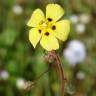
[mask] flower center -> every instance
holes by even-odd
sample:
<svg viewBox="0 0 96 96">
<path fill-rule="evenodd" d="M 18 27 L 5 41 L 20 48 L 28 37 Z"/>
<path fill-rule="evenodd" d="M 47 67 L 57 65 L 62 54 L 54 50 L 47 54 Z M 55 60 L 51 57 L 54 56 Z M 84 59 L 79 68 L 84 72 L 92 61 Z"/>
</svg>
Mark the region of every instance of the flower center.
<svg viewBox="0 0 96 96">
<path fill-rule="evenodd" d="M 38 32 L 41 34 L 42 33 L 47 36 L 51 35 L 49 33 L 51 32 L 48 32 L 56 29 L 56 26 L 52 24 L 52 19 L 50 18 L 46 18 L 48 19 L 43 19 L 45 20 L 41 21 L 38 27 Z"/>
</svg>

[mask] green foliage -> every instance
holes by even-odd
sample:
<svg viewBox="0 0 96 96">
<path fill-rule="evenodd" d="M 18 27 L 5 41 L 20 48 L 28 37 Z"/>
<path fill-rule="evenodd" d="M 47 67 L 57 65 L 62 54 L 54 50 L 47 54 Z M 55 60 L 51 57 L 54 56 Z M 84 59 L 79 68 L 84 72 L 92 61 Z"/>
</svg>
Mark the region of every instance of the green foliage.
<svg viewBox="0 0 96 96">
<path fill-rule="evenodd" d="M 39 7 L 44 10 L 45 6 L 48 2 L 52 2 L 51 3 L 55 2 L 62 5 L 64 8 L 66 13 L 64 18 L 68 18 L 70 16 L 74 14 L 76 15 L 85 14 L 90 14 L 91 16 L 91 21 L 87 24 L 86 25 L 86 29 L 84 34 L 80 34 L 76 33 L 75 26 L 74 24 L 71 24 L 71 32 L 69 38 L 64 44 L 60 42 L 60 50 L 58 50 L 59 54 L 60 54 L 62 63 L 63 65 L 66 78 L 67 79 L 65 87 L 65 96 L 96 96 L 96 31 L 96 1 L 94 0 L 43 0 L 0 0 L 0 73 L 1 75 L 2 70 L 6 70 L 8 73 L 8 77 L 9 78 L 5 79 L 0 75 L 0 96 L 52 96 L 59 96 L 59 79 L 54 69 L 51 68 L 50 65 L 45 62 L 45 56 L 46 54 L 44 50 L 39 46 L 36 47 L 36 49 L 33 48 L 28 39 L 28 31 L 29 29 L 26 24 L 35 8 Z M 77 39 L 81 41 L 85 44 L 87 51 L 87 55 L 86 59 L 83 63 L 79 64 L 77 64 L 74 68 L 67 62 L 66 61 L 63 56 L 63 51 L 66 46 L 67 43 L 73 39 Z M 49 71 L 42 76 L 38 81 L 36 85 L 33 87 L 32 92 L 29 92 L 19 89 L 16 83 L 19 78 L 22 78 L 27 81 L 33 81 L 37 79 L 46 69 L 47 71 L 49 67 Z M 85 78 L 82 80 L 76 79 L 76 75 L 79 71 L 83 72 L 85 74 Z M 14 6 L 15 6 L 17 5 L 22 9 L 18 9 L 14 11 Z M 21 10 L 21 13 L 17 12 Z"/>
</svg>

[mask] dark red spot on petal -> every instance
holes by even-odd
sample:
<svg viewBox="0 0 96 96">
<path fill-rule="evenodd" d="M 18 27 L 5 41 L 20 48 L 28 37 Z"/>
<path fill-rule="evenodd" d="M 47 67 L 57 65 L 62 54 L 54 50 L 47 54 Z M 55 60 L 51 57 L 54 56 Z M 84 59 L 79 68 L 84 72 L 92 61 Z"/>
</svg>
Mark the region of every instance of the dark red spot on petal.
<svg viewBox="0 0 96 96">
<path fill-rule="evenodd" d="M 49 34 L 49 32 L 46 32 L 45 35 L 48 36 Z"/>
<path fill-rule="evenodd" d="M 41 32 L 40 28 L 39 30 L 38 30 L 40 34 Z"/>
<path fill-rule="evenodd" d="M 52 20 L 52 18 L 48 18 L 48 21 L 51 22 Z"/>
<path fill-rule="evenodd" d="M 52 30 L 55 30 L 56 28 L 56 26 L 54 24 L 52 27 Z"/>
</svg>

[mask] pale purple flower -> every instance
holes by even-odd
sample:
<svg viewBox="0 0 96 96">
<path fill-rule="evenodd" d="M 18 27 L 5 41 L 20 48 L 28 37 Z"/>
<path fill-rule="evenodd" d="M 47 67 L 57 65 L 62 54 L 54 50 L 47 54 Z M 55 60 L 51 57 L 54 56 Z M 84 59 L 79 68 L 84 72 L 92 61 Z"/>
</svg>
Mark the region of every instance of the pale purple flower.
<svg viewBox="0 0 96 96">
<path fill-rule="evenodd" d="M 81 42 L 77 40 L 73 40 L 69 42 L 68 45 L 64 51 L 63 54 L 65 58 L 68 62 L 70 64 L 74 65 L 78 63 L 81 63 L 85 60 L 86 56 L 86 50 L 85 45 Z"/>
<path fill-rule="evenodd" d="M 0 70 L 0 78 L 4 80 L 7 80 L 9 78 L 9 74 L 6 70 L 2 70 L 1 72 Z"/>
</svg>

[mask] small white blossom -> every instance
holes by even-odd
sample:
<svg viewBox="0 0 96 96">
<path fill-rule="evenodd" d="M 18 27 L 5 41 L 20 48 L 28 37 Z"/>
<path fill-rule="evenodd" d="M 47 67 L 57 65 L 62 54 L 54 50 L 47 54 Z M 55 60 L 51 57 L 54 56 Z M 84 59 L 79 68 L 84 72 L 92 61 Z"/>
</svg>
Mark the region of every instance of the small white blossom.
<svg viewBox="0 0 96 96">
<path fill-rule="evenodd" d="M 79 19 L 80 18 L 76 15 L 72 15 L 71 17 L 70 15 L 70 19 L 73 24 L 74 24 L 78 23 Z"/>
<path fill-rule="evenodd" d="M 77 25 L 76 23 L 75 29 L 77 33 L 81 34 L 85 32 L 86 27 L 84 23 L 78 23 Z"/>
<path fill-rule="evenodd" d="M 22 78 L 18 78 L 16 82 L 16 84 L 17 88 L 22 90 L 24 88 L 25 84 L 25 80 Z"/>
<path fill-rule="evenodd" d="M 9 74 L 6 70 L 2 70 L 0 73 L 0 78 L 4 80 L 7 80 L 9 78 Z"/>
<path fill-rule="evenodd" d="M 86 24 L 90 22 L 91 18 L 92 17 L 88 14 L 81 14 L 80 16 L 80 20 L 81 22 Z"/>
<path fill-rule="evenodd" d="M 80 80 L 84 80 L 86 76 L 84 72 L 81 71 L 76 74 L 76 78 Z"/>
<path fill-rule="evenodd" d="M 85 59 L 86 55 L 86 49 L 83 43 L 77 40 L 74 40 L 69 42 L 67 47 L 64 51 L 64 53 L 63 53 L 65 58 L 69 63 L 70 64 L 74 65 L 78 63 L 82 63 Z"/>
<path fill-rule="evenodd" d="M 13 12 L 17 15 L 21 15 L 23 11 L 23 8 L 19 5 L 14 5 L 13 8 Z"/>
</svg>

